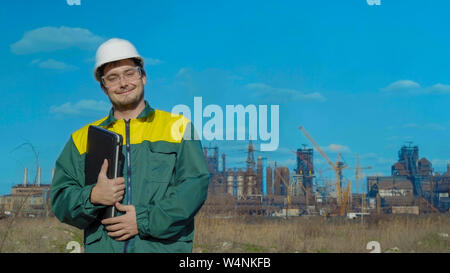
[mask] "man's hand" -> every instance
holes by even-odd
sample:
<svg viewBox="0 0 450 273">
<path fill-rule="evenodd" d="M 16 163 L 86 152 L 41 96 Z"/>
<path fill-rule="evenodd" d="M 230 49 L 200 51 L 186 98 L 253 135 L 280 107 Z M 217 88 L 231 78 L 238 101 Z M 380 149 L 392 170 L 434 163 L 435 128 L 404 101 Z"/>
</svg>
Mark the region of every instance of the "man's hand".
<svg viewBox="0 0 450 273">
<path fill-rule="evenodd" d="M 107 174 L 108 165 L 108 161 L 105 159 L 101 168 L 96 185 L 92 189 L 90 200 L 92 204 L 97 204 L 110 206 L 115 204 L 116 202 L 120 202 L 123 198 L 125 187 L 125 178 L 121 177 L 113 179 L 108 179 Z"/>
<path fill-rule="evenodd" d="M 114 237 L 116 240 L 121 241 L 126 240 L 138 234 L 138 230 L 136 216 L 136 211 L 134 205 L 123 205 L 116 201 L 115 207 L 116 205 L 117 210 L 126 212 L 124 213 L 126 214 L 119 216 L 102 220 L 101 223 L 107 227 L 105 228 L 109 231 L 107 236 Z"/>
</svg>

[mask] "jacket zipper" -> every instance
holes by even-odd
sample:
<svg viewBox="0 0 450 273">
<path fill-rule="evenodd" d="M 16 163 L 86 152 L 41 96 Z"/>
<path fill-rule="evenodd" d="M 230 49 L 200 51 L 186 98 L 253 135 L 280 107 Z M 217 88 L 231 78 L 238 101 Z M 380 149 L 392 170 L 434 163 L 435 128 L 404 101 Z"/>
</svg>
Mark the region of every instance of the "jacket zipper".
<svg viewBox="0 0 450 273">
<path fill-rule="evenodd" d="M 130 146 L 130 123 L 131 119 L 127 120 L 123 120 L 125 121 L 126 129 L 126 152 L 127 172 L 127 187 L 126 191 L 127 197 L 127 205 L 131 205 L 131 197 L 132 199 L 131 190 L 131 167 Z M 124 253 L 128 253 L 128 249 L 129 240 L 131 239 L 129 239 L 125 241 L 124 248 Z"/>
</svg>

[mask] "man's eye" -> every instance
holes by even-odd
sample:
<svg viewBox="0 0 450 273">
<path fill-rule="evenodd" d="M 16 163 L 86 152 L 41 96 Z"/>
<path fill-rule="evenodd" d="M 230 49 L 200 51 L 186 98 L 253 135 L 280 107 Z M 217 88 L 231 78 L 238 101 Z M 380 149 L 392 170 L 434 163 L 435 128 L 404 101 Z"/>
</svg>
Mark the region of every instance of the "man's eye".
<svg viewBox="0 0 450 273">
<path fill-rule="evenodd" d="M 136 71 L 131 70 L 130 71 L 126 71 L 125 74 L 127 76 L 133 76 L 135 72 Z"/>
<path fill-rule="evenodd" d="M 114 75 L 115 76 L 110 76 L 106 77 L 107 81 L 111 81 L 110 82 L 114 81 L 118 79 L 118 77 Z"/>
</svg>

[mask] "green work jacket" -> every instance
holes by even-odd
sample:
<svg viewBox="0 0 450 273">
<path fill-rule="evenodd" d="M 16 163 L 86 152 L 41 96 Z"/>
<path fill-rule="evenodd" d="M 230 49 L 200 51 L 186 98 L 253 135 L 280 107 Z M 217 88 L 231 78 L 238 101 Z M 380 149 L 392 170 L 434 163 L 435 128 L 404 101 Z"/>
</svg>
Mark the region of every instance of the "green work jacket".
<svg viewBox="0 0 450 273">
<path fill-rule="evenodd" d="M 51 206 L 55 215 L 60 221 L 84 230 L 84 244 L 85 252 L 192 252 L 194 233 L 194 217 L 206 199 L 209 181 L 209 174 L 200 141 L 194 139 L 194 129 L 190 121 L 183 116 L 153 109 L 146 101 L 146 107 L 137 118 L 127 121 L 114 119 L 113 108 L 107 117 L 87 125 L 72 134 L 56 162 L 51 188 Z M 84 166 L 89 125 L 96 125 L 123 135 L 122 153 L 125 159 L 123 170 L 126 188 L 122 203 L 135 205 L 138 230 L 139 234 L 125 241 L 118 241 L 107 235 L 107 231 L 100 221 L 100 216 L 105 206 L 92 204 L 89 199 L 93 185 L 85 185 Z"/>
</svg>

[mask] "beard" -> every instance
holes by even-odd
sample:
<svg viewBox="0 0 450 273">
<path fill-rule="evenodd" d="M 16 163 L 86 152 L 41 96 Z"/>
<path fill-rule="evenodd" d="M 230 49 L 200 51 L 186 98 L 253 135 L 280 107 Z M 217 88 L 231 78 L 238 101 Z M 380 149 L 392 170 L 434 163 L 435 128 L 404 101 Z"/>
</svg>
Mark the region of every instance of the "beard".
<svg viewBox="0 0 450 273">
<path fill-rule="evenodd" d="M 112 95 L 108 95 L 109 99 L 113 106 L 115 110 L 120 111 L 127 111 L 131 110 L 136 109 L 141 102 L 144 98 L 144 90 L 143 86 L 135 86 L 133 91 L 129 94 L 122 97 L 123 96 L 119 94 L 118 93 L 117 98 L 115 94 Z M 126 91 L 133 89 L 131 88 Z"/>
</svg>

